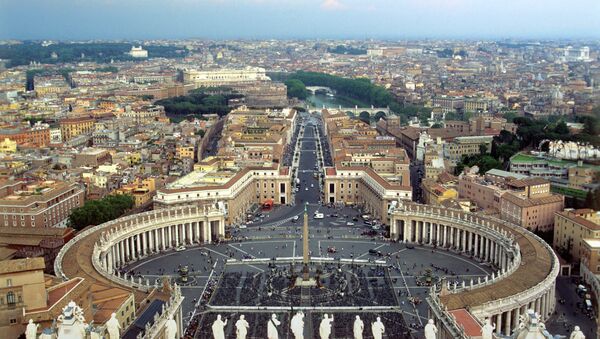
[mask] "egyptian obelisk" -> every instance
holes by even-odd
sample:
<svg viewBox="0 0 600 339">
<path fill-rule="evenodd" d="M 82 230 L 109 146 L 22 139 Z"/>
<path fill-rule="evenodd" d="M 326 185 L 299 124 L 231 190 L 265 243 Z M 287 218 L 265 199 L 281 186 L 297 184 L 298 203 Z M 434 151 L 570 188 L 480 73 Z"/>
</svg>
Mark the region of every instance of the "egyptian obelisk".
<svg viewBox="0 0 600 339">
<path fill-rule="evenodd" d="M 309 259 L 309 242 L 308 219 L 308 214 L 307 209 L 308 203 L 305 204 L 304 214 L 303 237 L 303 280 L 308 282 L 309 278 L 309 271 L 308 267 Z"/>
</svg>

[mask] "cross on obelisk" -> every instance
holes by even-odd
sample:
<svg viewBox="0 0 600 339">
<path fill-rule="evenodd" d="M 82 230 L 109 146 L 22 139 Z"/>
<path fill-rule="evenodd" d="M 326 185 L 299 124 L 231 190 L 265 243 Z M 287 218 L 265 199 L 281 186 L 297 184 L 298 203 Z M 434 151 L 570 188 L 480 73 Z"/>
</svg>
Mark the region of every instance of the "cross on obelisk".
<svg viewBox="0 0 600 339">
<path fill-rule="evenodd" d="M 303 280 L 308 282 L 309 278 L 309 271 L 308 267 L 309 259 L 309 242 L 308 219 L 308 214 L 307 209 L 308 203 L 309 202 L 305 203 L 304 214 L 303 237 Z"/>
</svg>

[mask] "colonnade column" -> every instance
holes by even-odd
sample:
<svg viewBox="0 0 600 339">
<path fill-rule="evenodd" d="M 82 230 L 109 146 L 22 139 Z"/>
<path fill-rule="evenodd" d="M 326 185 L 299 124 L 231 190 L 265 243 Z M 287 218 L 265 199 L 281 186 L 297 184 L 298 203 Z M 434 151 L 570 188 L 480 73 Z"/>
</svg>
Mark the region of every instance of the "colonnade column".
<svg viewBox="0 0 600 339">
<path fill-rule="evenodd" d="M 468 238 L 467 241 L 467 251 L 470 252 L 471 252 L 472 248 L 472 234 L 473 234 L 472 232 L 468 232 L 467 237 Z"/>
<path fill-rule="evenodd" d="M 171 247 L 173 243 L 172 233 L 172 227 L 171 225 L 167 227 L 167 235 L 166 240 L 168 243 L 167 249 Z"/>
<path fill-rule="evenodd" d="M 474 244 L 474 255 L 477 257 L 479 257 L 479 242 L 480 238 L 478 234 L 476 232 L 474 235 L 475 239 Z"/>
<path fill-rule="evenodd" d="M 447 225 L 443 225 L 443 233 L 442 246 L 445 247 L 446 247 L 447 235 L 447 227 L 448 227 Z"/>
<path fill-rule="evenodd" d="M 505 325 L 504 334 L 508 336 L 511 334 L 511 310 L 508 310 L 506 313 L 506 320 Z"/>
<path fill-rule="evenodd" d="M 192 223 L 188 223 L 187 225 L 188 229 L 188 242 L 189 244 L 193 244 L 194 243 L 193 238 L 193 234 Z"/>
<path fill-rule="evenodd" d="M 439 247 L 441 244 L 440 240 L 441 238 L 441 228 L 439 223 L 434 225 L 436 225 L 436 243 Z"/>
<path fill-rule="evenodd" d="M 136 241 L 136 251 L 135 255 L 136 259 L 140 257 L 141 255 L 141 234 L 137 234 L 135 237 Z"/>
<path fill-rule="evenodd" d="M 123 241 L 122 241 L 118 243 L 119 245 L 119 249 L 118 247 L 119 253 L 119 265 L 122 266 L 125 262 L 124 246 Z"/>
<path fill-rule="evenodd" d="M 143 232 L 142 234 L 141 232 L 142 244 L 142 253 L 144 256 L 148 254 L 148 245 L 147 236 L 147 232 Z"/>
<path fill-rule="evenodd" d="M 496 332 L 499 334 L 501 334 L 502 330 L 502 313 L 500 313 L 497 315 Z"/>
<path fill-rule="evenodd" d="M 125 256 L 126 260 L 124 261 L 128 261 L 131 260 L 131 257 L 129 243 L 129 238 L 128 238 L 124 240 L 125 252 Z"/>
<path fill-rule="evenodd" d="M 200 235 L 200 221 L 199 223 L 198 221 L 194 223 L 195 231 L 195 242 L 200 243 L 201 236 Z"/>
</svg>

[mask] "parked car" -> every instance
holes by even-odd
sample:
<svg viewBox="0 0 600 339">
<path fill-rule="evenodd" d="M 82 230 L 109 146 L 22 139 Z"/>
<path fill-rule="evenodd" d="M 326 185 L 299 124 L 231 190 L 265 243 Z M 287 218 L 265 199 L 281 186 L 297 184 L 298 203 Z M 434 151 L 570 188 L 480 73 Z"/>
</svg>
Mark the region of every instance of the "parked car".
<svg viewBox="0 0 600 339">
<path fill-rule="evenodd" d="M 297 216 L 295 216 L 291 218 L 291 222 L 297 222 L 299 220 L 299 216 L 295 215 Z"/>
<path fill-rule="evenodd" d="M 354 226 L 355 225 L 354 222 L 352 222 L 348 221 L 347 223 L 346 221 L 346 226 Z"/>
<path fill-rule="evenodd" d="M 186 250 L 186 247 L 184 246 L 180 246 L 176 248 L 175 251 L 179 252 L 182 251 Z"/>
</svg>

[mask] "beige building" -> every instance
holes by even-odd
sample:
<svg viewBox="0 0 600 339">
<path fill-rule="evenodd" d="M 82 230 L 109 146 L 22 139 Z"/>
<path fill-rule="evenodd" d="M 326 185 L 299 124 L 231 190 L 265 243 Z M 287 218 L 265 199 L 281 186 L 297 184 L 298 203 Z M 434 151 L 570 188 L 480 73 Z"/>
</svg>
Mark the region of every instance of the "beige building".
<svg viewBox="0 0 600 339">
<path fill-rule="evenodd" d="M 245 220 L 246 211 L 254 204 L 288 204 L 291 200 L 291 176 L 288 168 L 268 167 L 248 167 L 242 168 L 231 166 L 222 166 L 221 164 L 203 165 L 199 163 L 196 170 L 159 190 L 154 198 L 154 208 L 163 208 L 175 206 L 200 205 L 222 203 L 226 211 L 226 219 L 229 224 L 240 222 Z"/>
<path fill-rule="evenodd" d="M 6 181 L 0 184 L 0 226 L 5 227 L 65 227 L 71 210 L 78 207 L 82 206 L 84 201 L 84 190 L 77 184 L 58 181 L 27 182 L 21 181 Z"/>
<path fill-rule="evenodd" d="M 570 255 L 574 263 L 578 263 L 584 254 L 584 239 L 600 239 L 600 212 L 589 209 L 567 209 L 555 213 L 553 247 L 555 249 L 564 256 Z M 591 267 L 595 270 L 597 268 Z"/>
<path fill-rule="evenodd" d="M 31 259 L 21 259 L 0 261 L 0 329 L 7 338 L 17 338 L 24 330 L 24 322 L 23 315 L 24 309 L 33 309 L 42 308 L 47 305 L 47 296 L 45 283 L 44 270 L 45 266 L 43 258 L 35 258 Z"/>
<path fill-rule="evenodd" d="M 464 155 L 471 155 L 480 154 L 482 145 L 485 146 L 485 153 L 490 153 L 493 136 L 465 136 L 463 137 L 456 137 L 453 141 L 444 143 L 443 146 L 443 154 L 444 158 L 458 163 Z"/>
<path fill-rule="evenodd" d="M 475 202 L 479 208 L 487 210 L 492 213 L 499 213 L 501 218 L 531 230 L 551 231 L 554 223 L 554 212 L 562 211 L 564 207 L 564 196 L 550 193 L 550 184 L 547 180 L 536 177 L 526 177 L 508 172 L 497 170 L 490 170 L 485 176 L 469 173 L 464 173 L 459 177 L 458 188 L 459 196 Z"/>
</svg>

